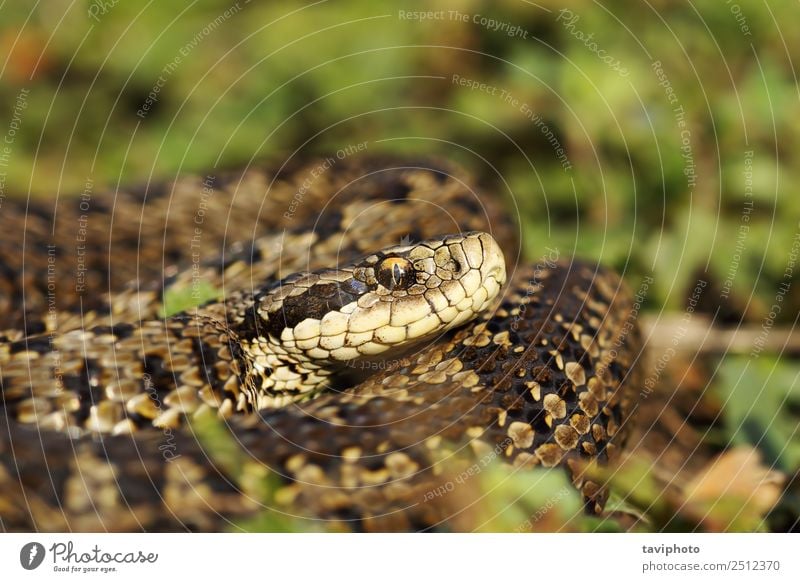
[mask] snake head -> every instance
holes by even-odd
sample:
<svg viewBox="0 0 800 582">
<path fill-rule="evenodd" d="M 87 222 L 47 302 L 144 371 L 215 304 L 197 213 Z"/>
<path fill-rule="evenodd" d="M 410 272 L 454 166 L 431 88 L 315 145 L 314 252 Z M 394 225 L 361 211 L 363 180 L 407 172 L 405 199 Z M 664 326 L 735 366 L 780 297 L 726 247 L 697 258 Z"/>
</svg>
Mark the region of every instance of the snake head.
<svg viewBox="0 0 800 582">
<path fill-rule="evenodd" d="M 363 258 L 343 268 L 317 271 L 290 276 L 258 300 L 258 315 L 264 321 L 271 349 L 302 362 L 319 362 L 320 367 L 332 362 L 346 362 L 361 357 L 378 355 L 392 348 L 405 346 L 453 328 L 474 318 L 492 303 L 506 279 L 505 261 L 499 245 L 490 235 L 482 232 L 469 232 L 462 234 L 445 236 L 409 245 L 391 247 Z"/>
</svg>

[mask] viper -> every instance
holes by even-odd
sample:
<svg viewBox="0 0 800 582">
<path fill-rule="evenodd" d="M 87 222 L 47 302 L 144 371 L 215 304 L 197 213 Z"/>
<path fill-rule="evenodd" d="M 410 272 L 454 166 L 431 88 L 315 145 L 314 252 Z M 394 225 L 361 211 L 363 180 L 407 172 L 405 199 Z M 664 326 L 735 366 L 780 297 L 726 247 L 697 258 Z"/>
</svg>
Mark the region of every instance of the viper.
<svg viewBox="0 0 800 582">
<path fill-rule="evenodd" d="M 457 494 L 438 495 L 447 479 L 448 459 L 497 457 L 513 471 L 562 467 L 581 493 L 588 512 L 602 512 L 608 492 L 584 473 L 585 461 L 609 462 L 624 445 L 632 412 L 630 390 L 638 381 L 641 341 L 630 293 L 618 275 L 605 267 L 573 259 L 553 248 L 527 264 L 520 260 L 518 229 L 500 197 L 479 186 L 458 166 L 438 160 L 352 155 L 179 178 L 97 193 L 89 180 L 83 193 L 50 201 L 6 201 L 0 218 L 0 329 L 0 377 L 3 413 L 0 434 L 0 519 L 8 530 L 221 530 L 266 510 L 360 532 L 451 529 Z M 224 427 L 211 442 L 201 427 Z"/>
</svg>

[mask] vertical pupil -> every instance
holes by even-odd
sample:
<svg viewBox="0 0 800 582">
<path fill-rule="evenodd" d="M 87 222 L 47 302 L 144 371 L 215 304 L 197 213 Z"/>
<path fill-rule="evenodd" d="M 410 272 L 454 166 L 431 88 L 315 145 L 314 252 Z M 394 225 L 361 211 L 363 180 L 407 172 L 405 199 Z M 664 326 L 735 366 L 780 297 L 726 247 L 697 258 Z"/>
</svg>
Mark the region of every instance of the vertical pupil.
<svg viewBox="0 0 800 582">
<path fill-rule="evenodd" d="M 401 285 L 403 280 L 404 272 L 399 265 L 395 264 L 394 263 L 392 271 L 392 276 L 393 282 L 395 286 Z"/>
<path fill-rule="evenodd" d="M 381 266 L 377 273 L 378 282 L 385 287 L 390 290 L 403 287 L 407 284 L 408 274 L 407 265 L 402 260 L 396 259 L 387 259 Z"/>
</svg>

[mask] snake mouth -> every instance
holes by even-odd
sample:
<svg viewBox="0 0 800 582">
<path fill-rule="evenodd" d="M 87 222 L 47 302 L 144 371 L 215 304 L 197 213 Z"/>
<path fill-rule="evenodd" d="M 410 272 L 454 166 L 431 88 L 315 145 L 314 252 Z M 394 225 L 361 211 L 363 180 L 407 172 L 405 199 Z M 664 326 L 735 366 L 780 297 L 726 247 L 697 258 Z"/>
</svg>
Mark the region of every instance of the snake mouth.
<svg viewBox="0 0 800 582">
<path fill-rule="evenodd" d="M 266 316 L 270 342 L 274 348 L 301 363 L 305 362 L 319 367 L 382 354 L 393 348 L 406 347 L 470 321 L 487 308 L 497 296 L 506 279 L 505 261 L 502 250 L 492 236 L 483 232 L 468 232 L 461 234 L 444 236 L 414 244 L 387 248 L 341 269 L 302 274 L 288 280 L 274 292 L 263 298 L 259 311 Z"/>
</svg>

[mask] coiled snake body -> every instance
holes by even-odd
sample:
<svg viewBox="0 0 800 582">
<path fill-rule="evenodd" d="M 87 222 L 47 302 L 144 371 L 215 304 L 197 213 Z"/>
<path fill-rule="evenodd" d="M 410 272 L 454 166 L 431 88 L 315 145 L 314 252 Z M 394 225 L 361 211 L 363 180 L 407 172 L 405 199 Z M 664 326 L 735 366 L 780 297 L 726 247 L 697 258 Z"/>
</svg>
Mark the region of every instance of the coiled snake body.
<svg viewBox="0 0 800 582">
<path fill-rule="evenodd" d="M 516 468 L 564 465 L 592 511 L 602 510 L 606 492 L 581 474 L 579 458 L 607 460 L 624 441 L 631 404 L 625 387 L 636 383 L 638 332 L 630 317 L 633 302 L 618 276 L 599 266 L 549 257 L 530 267 L 517 265 L 515 229 L 494 199 L 478 192 L 460 169 L 439 162 L 371 157 L 364 160 L 323 159 L 270 171 L 261 169 L 173 181 L 104 196 L 94 193 L 22 209 L 3 207 L 0 259 L 4 268 L 0 320 L 7 331 L 0 347 L 3 416 L 0 431 L 0 514 L 3 529 L 86 530 L 221 530 L 264 509 L 263 485 L 270 474 L 270 509 L 363 531 L 449 528 L 454 508 L 429 494 L 442 482 L 444 461 L 454 453 L 480 455 L 492 450 Z M 222 458 L 195 430 L 197 422 L 224 418 L 226 439 L 237 444 L 231 459 Z M 195 300 L 202 289 L 215 289 L 219 297 L 166 318 L 160 316 L 162 297 L 190 293 Z"/>
</svg>

